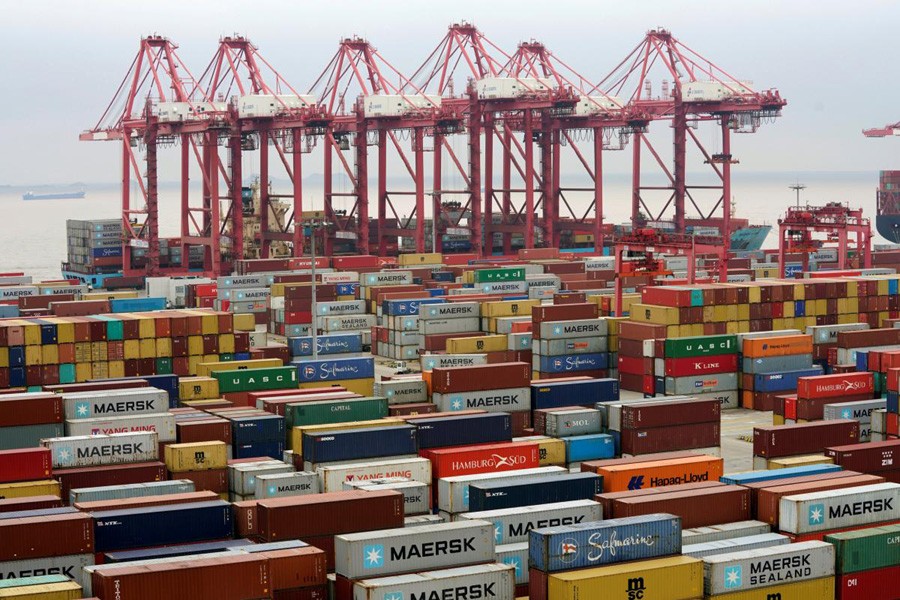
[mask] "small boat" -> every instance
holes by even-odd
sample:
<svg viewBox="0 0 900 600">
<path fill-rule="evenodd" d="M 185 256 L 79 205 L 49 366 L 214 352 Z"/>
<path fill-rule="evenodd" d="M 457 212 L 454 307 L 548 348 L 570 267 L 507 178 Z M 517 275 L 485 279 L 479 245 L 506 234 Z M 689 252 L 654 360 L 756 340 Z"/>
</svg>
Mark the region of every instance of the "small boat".
<svg viewBox="0 0 900 600">
<path fill-rule="evenodd" d="M 55 193 L 37 194 L 30 191 L 22 195 L 23 200 L 40 200 L 63 199 L 80 199 L 85 197 L 85 191 L 81 190 L 82 191 L 67 192 Z"/>
</svg>

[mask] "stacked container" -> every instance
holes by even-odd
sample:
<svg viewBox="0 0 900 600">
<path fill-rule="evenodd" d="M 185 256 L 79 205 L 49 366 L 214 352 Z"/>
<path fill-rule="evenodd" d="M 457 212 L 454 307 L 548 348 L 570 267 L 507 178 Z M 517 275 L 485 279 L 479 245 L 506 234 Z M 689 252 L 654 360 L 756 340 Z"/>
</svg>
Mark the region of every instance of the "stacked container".
<svg viewBox="0 0 900 600">
<path fill-rule="evenodd" d="M 228 456 L 226 443 L 220 441 L 204 442 L 170 444 L 165 447 L 165 461 L 170 479 L 185 479 L 193 481 L 197 490 L 211 491 L 220 495 L 223 500 L 228 500 L 227 473 L 226 469 Z"/>
<path fill-rule="evenodd" d="M 607 336 L 608 326 L 605 320 L 599 318 L 598 306 L 592 303 L 543 305 L 532 308 L 532 379 L 548 379 L 581 375 L 596 377 L 607 377 L 610 360 Z"/>
<path fill-rule="evenodd" d="M 699 390 L 707 390 L 696 395 L 700 398 L 709 397 L 719 401 L 723 409 L 738 407 L 738 356 L 739 350 L 736 335 L 718 335 L 712 336 L 658 340 L 654 343 L 655 372 L 665 377 L 664 390 L 666 395 L 694 394 L 697 390 L 700 381 Z"/>
</svg>

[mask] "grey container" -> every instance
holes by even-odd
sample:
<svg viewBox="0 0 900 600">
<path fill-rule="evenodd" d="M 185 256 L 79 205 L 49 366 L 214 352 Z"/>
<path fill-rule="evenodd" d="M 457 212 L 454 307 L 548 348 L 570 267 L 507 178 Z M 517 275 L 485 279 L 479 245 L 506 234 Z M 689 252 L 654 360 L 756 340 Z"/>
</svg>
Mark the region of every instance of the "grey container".
<svg viewBox="0 0 900 600">
<path fill-rule="evenodd" d="M 452 319 L 468 319 L 480 317 L 481 304 L 478 302 L 460 302 L 456 303 L 436 304 L 426 304 L 420 306 L 419 317 L 419 322 Z"/>
<path fill-rule="evenodd" d="M 185 479 L 181 480 L 157 481 L 144 483 L 71 489 L 69 505 L 79 502 L 91 502 L 160 495 L 189 493 L 195 491 L 195 483 L 190 480 Z"/>
<path fill-rule="evenodd" d="M 65 419 L 89 419 L 138 414 L 155 414 L 168 412 L 169 406 L 169 397 L 167 391 L 151 388 L 138 388 L 68 393 L 62 395 Z"/>
<path fill-rule="evenodd" d="M 587 522 L 602 520 L 602 506 L 593 500 L 577 500 L 573 501 L 494 510 L 464 513 L 457 516 L 456 520 L 479 520 L 493 523 L 495 544 L 507 544 L 528 541 L 529 532 L 534 529 L 567 525 L 575 525 Z"/>
<path fill-rule="evenodd" d="M 812 336 L 814 344 L 824 344 L 837 342 L 837 334 L 840 332 L 864 330 L 870 329 L 868 323 L 851 323 L 849 324 L 843 324 L 816 326 L 811 326 L 807 327 L 805 333 Z"/>
<path fill-rule="evenodd" d="M 437 406 L 439 411 L 448 412 L 467 410 L 484 410 L 490 412 L 512 412 L 527 411 L 531 409 L 531 393 L 530 388 L 507 388 L 503 389 L 491 389 L 480 391 L 442 394 L 437 392 L 432 395 L 432 402 Z"/>
<path fill-rule="evenodd" d="M 314 494 L 319 493 L 319 479 L 317 473 L 301 471 L 297 472 L 268 473 L 256 475 L 254 498 L 259 499 Z"/>
<path fill-rule="evenodd" d="M 711 375 L 701 375 L 681 377 L 676 378 L 670 377 L 665 377 L 665 393 L 668 395 L 686 395 L 699 393 L 728 391 L 738 389 L 738 380 L 737 373 L 731 372 Z"/>
<path fill-rule="evenodd" d="M 900 520 L 900 484 L 890 483 L 877 484 L 782 497 L 779 506 L 779 530 L 797 534 L 810 533 L 896 520 Z"/>
<path fill-rule="evenodd" d="M 548 412 L 546 418 L 546 435 L 559 438 L 601 433 L 602 427 L 600 410 L 585 408 L 573 410 Z"/>
<path fill-rule="evenodd" d="M 64 423 L 50 423 L 48 424 L 42 424 L 8 427 L 0 427 L 0 450 L 6 450 L 39 447 L 42 439 L 60 437 L 64 435 Z"/>
<path fill-rule="evenodd" d="M 771 532 L 771 525 L 762 522 L 750 520 L 689 529 L 682 530 L 682 545 L 696 544 L 739 537 L 752 536 Z"/>
<path fill-rule="evenodd" d="M 833 576 L 835 571 L 834 564 L 835 560 L 834 545 L 820 541 L 807 541 L 775 547 L 724 554 L 704 558 L 704 586 L 706 595 L 716 595 L 737 592 L 781 584 L 791 583 Z"/>
<path fill-rule="evenodd" d="M 862 424 L 867 424 L 872 422 L 872 412 L 878 410 L 886 408 L 886 400 L 880 399 L 874 400 L 867 400 L 852 402 L 826 404 L 823 410 L 824 420 L 846 419 L 859 421 Z"/>
<path fill-rule="evenodd" d="M 494 556 L 494 529 L 491 523 L 484 521 L 465 521 L 459 522 L 349 534 L 335 536 L 335 573 L 350 579 L 356 579 L 422 571 L 492 561 Z"/>
<path fill-rule="evenodd" d="M 353 583 L 353 600 L 405 600 L 422 599 L 513 600 L 515 596 L 515 574 L 513 566 L 495 563 L 470 566 L 373 579 L 364 579 Z"/>
<path fill-rule="evenodd" d="M 789 371 L 812 368 L 812 354 L 797 354 L 797 355 L 751 358 L 743 358 L 742 363 L 742 373 L 765 373 Z"/>
<path fill-rule="evenodd" d="M 51 451 L 52 468 L 76 468 L 140 462 L 156 461 L 159 457 L 159 445 L 157 432 L 139 432 L 135 433 L 119 433 L 107 435 L 74 436 L 44 439 L 41 444 Z"/>
<path fill-rule="evenodd" d="M 590 353 L 607 352 L 608 348 L 608 337 L 575 338 L 554 340 L 533 340 L 532 350 L 538 355 L 543 356 L 555 356 L 577 354 Z"/>
<path fill-rule="evenodd" d="M 48 575 L 62 575 L 71 579 L 83 587 L 86 585 L 85 580 L 89 581 L 90 577 L 85 577 L 84 567 L 96 564 L 93 553 L 50 557 L 34 558 L 21 560 L 0 562 L 0 580 L 5 580 Z"/>
<path fill-rule="evenodd" d="M 424 514 L 426 515 L 421 515 L 405 517 L 404 522 L 405 527 L 414 527 L 422 525 L 434 524 L 448 522 L 444 517 L 438 514 Z"/>
<path fill-rule="evenodd" d="M 539 329 L 539 337 L 541 340 L 575 338 L 599 336 L 608 336 L 608 324 L 607 320 L 603 318 L 591 319 L 545 322 L 541 323 Z"/>
<path fill-rule="evenodd" d="M 419 326 L 419 334 L 424 335 L 456 333 L 476 332 L 480 332 L 480 319 L 477 317 L 466 318 L 429 320 L 423 319 L 420 315 Z"/>
<path fill-rule="evenodd" d="M 715 399 L 719 401 L 721 409 L 734 409 L 739 408 L 739 392 L 736 390 L 728 390 L 719 392 L 699 393 L 694 396 L 699 400 L 704 400 Z"/>
<path fill-rule="evenodd" d="M 260 475 L 269 475 L 279 473 L 290 473 L 294 471 L 293 467 L 279 461 L 274 461 L 270 463 L 258 463 L 238 464 L 229 467 L 229 475 L 231 487 L 231 491 L 237 494 L 245 496 L 254 496 L 256 491 L 257 477 Z"/>
<path fill-rule="evenodd" d="M 428 402 L 427 385 L 422 379 L 399 379 L 397 380 L 375 382 L 374 391 L 375 396 L 384 397 L 388 398 L 389 404 L 421 403 Z"/>
<path fill-rule="evenodd" d="M 435 368 L 442 368 L 463 367 L 487 364 L 487 356 L 484 354 L 446 355 L 440 354 L 427 354 L 421 357 L 421 364 L 423 372 L 431 371 Z"/>
<path fill-rule="evenodd" d="M 789 544 L 790 540 L 787 536 L 775 533 L 763 533 L 763 534 L 712 541 L 696 544 L 683 545 L 682 554 L 696 558 L 702 558 L 722 554 L 759 549 Z"/>
<path fill-rule="evenodd" d="M 400 478 L 390 478 L 394 480 L 374 480 L 366 482 L 344 482 L 344 489 L 357 489 L 370 491 L 381 490 L 393 490 L 404 494 L 404 516 L 416 516 L 429 513 L 431 505 L 431 486 L 421 482 L 405 480 L 397 480 Z"/>
<path fill-rule="evenodd" d="M 142 431 L 153 431 L 158 434 L 159 442 L 172 442 L 176 441 L 175 419 L 174 415 L 168 413 L 164 414 L 143 414 L 87 419 L 66 419 L 66 436 L 77 436 Z"/>
<path fill-rule="evenodd" d="M 511 566 L 515 569 L 515 581 L 516 585 L 523 585 L 529 583 L 528 552 L 528 541 L 501 545 L 496 546 L 495 562 Z"/>
<path fill-rule="evenodd" d="M 871 420 L 871 427 L 873 433 L 885 434 L 887 426 L 886 423 L 887 417 L 887 413 L 886 409 L 879 409 L 873 411 L 870 416 Z"/>
<path fill-rule="evenodd" d="M 447 477 L 438 480 L 438 509 L 450 514 L 467 512 L 469 507 L 469 486 L 474 483 L 492 483 L 528 477 L 542 476 L 555 476 L 567 474 L 569 470 L 558 466 L 548 466 L 535 468 L 510 471 L 499 473 L 487 473 Z"/>
</svg>

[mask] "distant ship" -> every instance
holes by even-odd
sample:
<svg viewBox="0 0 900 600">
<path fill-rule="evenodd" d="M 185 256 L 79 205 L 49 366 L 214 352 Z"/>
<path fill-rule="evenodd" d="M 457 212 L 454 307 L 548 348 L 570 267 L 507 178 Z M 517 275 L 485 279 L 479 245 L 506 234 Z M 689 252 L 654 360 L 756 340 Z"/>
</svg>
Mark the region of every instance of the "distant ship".
<svg viewBox="0 0 900 600">
<path fill-rule="evenodd" d="M 894 244 L 900 243 L 900 171 L 880 171 L 879 186 L 877 193 L 877 200 L 876 229 L 881 236 Z"/>
<path fill-rule="evenodd" d="M 55 193 L 40 194 L 36 194 L 30 191 L 22 195 L 23 200 L 40 200 L 63 199 L 80 199 L 85 197 L 85 191 L 81 190 L 81 191 Z"/>
</svg>

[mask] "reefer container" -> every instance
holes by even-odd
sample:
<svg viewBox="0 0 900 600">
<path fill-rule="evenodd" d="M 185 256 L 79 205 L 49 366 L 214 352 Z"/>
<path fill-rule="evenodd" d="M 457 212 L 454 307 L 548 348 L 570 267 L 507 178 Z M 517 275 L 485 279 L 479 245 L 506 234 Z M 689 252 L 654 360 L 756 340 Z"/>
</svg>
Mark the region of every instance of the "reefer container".
<svg viewBox="0 0 900 600">
<path fill-rule="evenodd" d="M 335 570 L 338 575 L 352 579 L 425 571 L 430 569 L 491 561 L 494 557 L 494 526 L 487 521 L 460 521 L 432 525 L 339 535 L 335 539 Z"/>
<path fill-rule="evenodd" d="M 494 444 L 438 449 L 424 451 L 423 455 L 432 462 L 434 479 L 480 473 L 535 468 L 539 467 L 539 447 L 537 443 L 510 442 L 501 444 Z"/>
<path fill-rule="evenodd" d="M 859 422 L 850 420 L 835 420 L 800 424 L 754 428 L 753 455 L 768 458 L 774 458 L 821 452 L 827 447 L 853 444 L 858 441 Z"/>
<path fill-rule="evenodd" d="M 486 473 L 440 478 L 437 483 L 438 489 L 438 509 L 451 514 L 456 513 L 467 512 L 469 508 L 469 485 L 476 483 L 488 483 L 532 477 L 547 477 L 563 475 L 570 473 L 567 469 L 557 466 L 547 466 L 495 473 Z"/>
<path fill-rule="evenodd" d="M 79 502 L 88 502 L 147 496 L 187 493 L 195 491 L 194 483 L 188 480 L 181 479 L 168 481 L 157 481 L 142 483 L 72 489 L 69 496 L 70 505 Z"/>
<path fill-rule="evenodd" d="M 143 547 L 185 543 L 231 537 L 233 530 L 231 505 L 223 500 L 210 502 L 169 505 L 93 513 L 96 535 L 96 552 L 102 552 Z"/>
<path fill-rule="evenodd" d="M 411 458 L 391 459 L 375 461 L 357 462 L 320 467 L 317 471 L 323 492 L 329 492 L 342 491 L 344 481 L 364 481 L 397 477 L 401 477 L 430 485 L 432 481 L 432 464 L 427 458 Z"/>
<path fill-rule="evenodd" d="M 416 439 L 420 450 L 449 446 L 453 446 L 511 441 L 512 437 L 512 429 L 511 418 L 508 413 L 486 413 L 480 414 L 416 419 L 413 423 L 416 428 Z"/>
<path fill-rule="evenodd" d="M 900 566 L 900 523 L 863 529 L 833 534 L 825 536 L 825 541 L 834 546 L 836 558 L 835 563 L 836 573 L 844 575 L 861 571 L 866 571 L 896 566 Z"/>
<path fill-rule="evenodd" d="M 62 395 L 63 399 L 66 419 L 100 418 L 136 414 L 147 414 L 166 413 L 169 408 L 169 396 L 167 392 L 153 388 L 134 388 L 130 389 L 104 390 L 99 391 L 68 393 Z"/>
<path fill-rule="evenodd" d="M 172 442 L 176 440 L 175 419 L 173 415 L 166 413 L 164 414 L 146 414 L 75 420 L 71 419 L 66 421 L 66 435 L 71 436 L 86 436 L 104 434 L 143 432 L 155 432 L 158 436 L 159 442 Z"/>
<path fill-rule="evenodd" d="M 409 454 L 415 454 L 417 450 L 417 434 L 416 427 L 411 425 L 399 425 L 353 430 L 336 430 L 311 433 L 303 436 L 303 457 L 305 462 L 316 463 L 344 461 Z"/>
<path fill-rule="evenodd" d="M 353 593 L 352 600 L 403 600 L 417 598 L 454 598 L 461 597 L 461 592 L 465 593 L 467 598 L 475 598 L 507 600 L 515 597 L 515 569 L 512 565 L 492 563 L 481 565 L 460 567 L 403 575 L 360 580 L 353 582 Z"/>
<path fill-rule="evenodd" d="M 259 475 L 256 479 L 255 497 L 259 499 L 320 493 L 319 477 L 316 473 L 299 471 L 295 472 Z"/>
<path fill-rule="evenodd" d="M 469 501 L 470 511 L 480 511 L 585 499 L 591 499 L 602 491 L 602 478 L 592 473 L 575 473 L 556 477 L 532 477 L 519 480 L 472 484 L 469 488 Z"/>
<path fill-rule="evenodd" d="M 370 491 L 375 490 L 393 490 L 402 493 L 404 497 L 404 513 L 405 517 L 428 514 L 431 508 L 431 486 L 422 482 L 406 480 L 401 478 L 388 478 L 388 479 L 354 482 L 343 482 L 343 490 L 357 489 Z"/>
<path fill-rule="evenodd" d="M 94 564 L 95 558 L 94 553 L 84 553 L 59 556 L 52 556 L 0 562 L 0 573 L 3 581 L 43 575 L 62 575 L 84 586 L 84 573 L 83 568 Z"/>
<path fill-rule="evenodd" d="M 704 558 L 705 586 L 705 593 L 709 595 L 727 594 L 766 587 L 774 585 L 834 576 L 834 547 L 829 543 L 817 541 L 809 541 L 768 548 L 721 554 Z"/>
<path fill-rule="evenodd" d="M 592 500 L 577 500 L 575 501 L 466 513 L 459 514 L 456 520 L 474 520 L 487 521 L 493 524 L 495 545 L 527 541 L 532 530 L 595 522 L 602 520 L 601 506 Z"/>
<path fill-rule="evenodd" d="M 691 600 L 703 595 L 703 564 L 700 560 L 682 556 L 677 556 L 560 573 L 550 576 L 548 583 L 548 597 L 557 600 L 574 600 L 592 598 L 651 598 L 659 600 Z"/>
<path fill-rule="evenodd" d="M 516 585 L 527 585 L 529 576 L 528 561 L 528 541 L 518 543 L 499 545 L 495 547 L 495 557 L 496 563 L 512 566 L 515 570 L 515 581 Z"/>
<path fill-rule="evenodd" d="M 53 438 L 42 440 L 42 444 L 51 451 L 53 459 L 52 464 L 55 469 L 153 461 L 157 460 L 159 451 L 159 440 L 157 432 L 139 432 L 135 433 L 116 433 L 108 435 L 87 435 Z"/>
<path fill-rule="evenodd" d="M 732 538 L 696 544 L 683 544 L 682 553 L 687 556 L 702 558 L 727 553 L 740 552 L 789 544 L 791 540 L 787 536 L 773 533 L 764 533 L 756 535 Z"/>
<path fill-rule="evenodd" d="M 509 412 L 526 411 L 531 409 L 531 395 L 528 387 L 518 388 L 490 389 L 480 391 L 442 394 L 436 392 L 432 397 L 432 402 L 437 405 L 439 411 L 447 412 L 463 410 L 479 409 L 492 412 Z M 484 386 L 491 386 L 491 382 L 485 382 Z"/>
<path fill-rule="evenodd" d="M 683 545 L 691 544 L 693 545 L 728 539 L 758 535 L 772 532 L 769 524 L 758 521 L 740 521 L 742 522 L 730 523 L 682 530 L 682 541 Z"/>
<path fill-rule="evenodd" d="M 577 436 L 600 433 L 602 429 L 600 411 L 590 408 L 554 411 L 546 413 L 545 434 L 554 437 L 562 437 Z"/>
<path fill-rule="evenodd" d="M 755 513 L 757 519 L 776 526 L 779 521 L 780 502 L 782 497 L 828 490 L 833 490 L 883 483 L 884 479 L 876 476 L 858 474 L 853 477 L 852 472 L 846 471 L 848 476 L 803 483 L 787 485 L 777 485 L 779 481 L 773 482 L 773 486 L 756 490 Z"/>
<path fill-rule="evenodd" d="M 837 529 L 900 519 L 900 485 L 892 483 L 879 484 L 789 496 L 781 498 L 779 514 L 779 530 L 799 534 Z"/>
<path fill-rule="evenodd" d="M 386 397 L 390 404 L 420 403 L 428 401 L 427 384 L 422 379 L 400 379 L 396 380 L 376 382 L 374 387 L 375 395 Z"/>
</svg>

